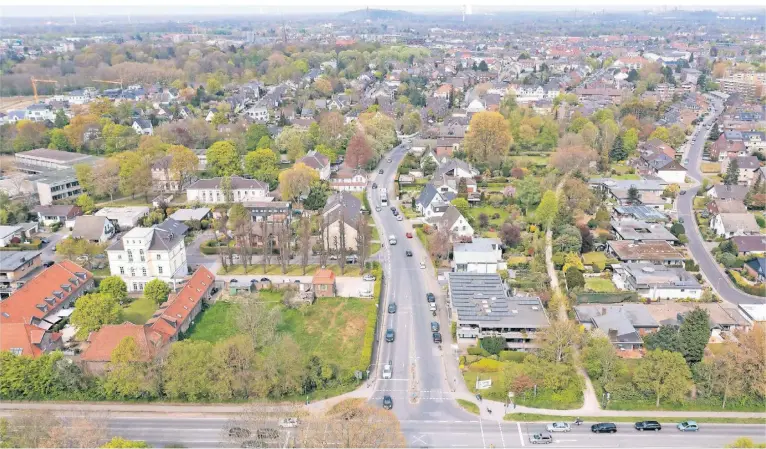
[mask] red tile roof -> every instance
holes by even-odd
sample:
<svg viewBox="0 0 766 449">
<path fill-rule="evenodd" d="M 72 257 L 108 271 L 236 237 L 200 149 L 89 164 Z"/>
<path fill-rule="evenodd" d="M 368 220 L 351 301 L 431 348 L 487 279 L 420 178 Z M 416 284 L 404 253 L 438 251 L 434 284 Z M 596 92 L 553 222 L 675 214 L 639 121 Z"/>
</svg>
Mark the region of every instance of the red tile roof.
<svg viewBox="0 0 766 449">
<path fill-rule="evenodd" d="M 102 327 L 99 331 L 93 332 L 88 336 L 89 346 L 81 353 L 80 360 L 88 362 L 109 362 L 113 351 L 122 340 L 127 337 L 132 337 L 140 349 L 145 350 L 153 347 L 151 337 L 146 326 L 138 325 L 126 322 L 118 325 L 107 325 Z"/>
<path fill-rule="evenodd" d="M 65 301 L 85 283 L 92 279 L 92 273 L 68 260 L 64 260 L 44 270 L 37 276 L 28 282 L 4 301 L 0 303 L 0 322 L 3 326 L 8 323 L 20 323 L 31 324 L 33 319 L 41 320 Z"/>
<path fill-rule="evenodd" d="M 32 338 L 33 333 L 38 330 L 44 333 L 44 331 L 32 325 L 20 323 L 4 323 L 0 328 L 0 351 L 9 351 L 12 349 L 21 349 L 20 355 L 36 357 L 42 354 L 42 349 L 35 344 L 39 344 L 42 338 L 37 338 L 37 334 Z"/>
<path fill-rule="evenodd" d="M 163 304 L 149 321 L 146 326 L 150 326 L 152 331 L 160 333 L 167 341 L 178 333 L 182 323 L 184 323 L 192 312 L 212 286 L 216 277 L 205 267 L 201 266 L 178 293 L 170 295 L 168 300 Z"/>
<path fill-rule="evenodd" d="M 316 271 L 316 272 L 312 280 L 312 284 L 322 284 L 333 285 L 335 282 L 335 274 L 331 270 L 327 269 L 320 269 Z"/>
</svg>

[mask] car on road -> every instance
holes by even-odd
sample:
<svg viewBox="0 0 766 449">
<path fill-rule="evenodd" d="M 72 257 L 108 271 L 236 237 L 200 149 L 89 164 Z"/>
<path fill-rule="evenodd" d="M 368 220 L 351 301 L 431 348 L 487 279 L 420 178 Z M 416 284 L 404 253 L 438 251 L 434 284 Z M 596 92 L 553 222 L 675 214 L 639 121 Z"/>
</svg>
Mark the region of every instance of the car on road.
<svg viewBox="0 0 766 449">
<path fill-rule="evenodd" d="M 403 217 L 402 215 L 398 215 L 397 213 L 396 217 L 397 215 L 397 221 L 403 221 Z"/>
<path fill-rule="evenodd" d="M 379 169 L 378 172 L 378 174 L 383 174 L 384 172 L 384 170 L 383 169 Z"/>
<path fill-rule="evenodd" d="M 346 263 L 353 264 L 357 263 L 358 261 L 358 256 L 354 255 L 348 255 L 350 256 L 346 256 Z"/>
<path fill-rule="evenodd" d="M 397 217 L 399 216 L 399 211 L 395 209 L 394 210 L 393 212 L 392 212 L 394 216 L 398 216 Z"/>
<path fill-rule="evenodd" d="M 362 279 L 365 281 L 375 281 L 376 279 L 374 275 L 367 273 L 369 274 L 365 274 Z"/>
<path fill-rule="evenodd" d="M 386 330 L 385 337 L 386 342 L 393 342 L 395 339 L 395 332 L 394 330 L 389 328 L 389 329 Z"/>
<path fill-rule="evenodd" d="M 682 190 L 678 193 L 681 195 L 685 195 L 686 193 L 686 191 L 684 190 Z"/>
<path fill-rule="evenodd" d="M 260 282 L 270 282 L 270 279 L 266 277 L 264 277 L 260 279 Z"/>
<path fill-rule="evenodd" d="M 437 310 L 437 307 L 435 303 L 429 303 L 429 311 L 434 312 Z"/>
<path fill-rule="evenodd" d="M 406 249 L 405 254 L 407 257 L 412 257 L 413 254 L 411 250 L 407 250 Z"/>
<path fill-rule="evenodd" d="M 388 363 L 385 364 L 383 368 L 382 377 L 384 379 L 391 379 L 392 377 L 392 361 L 389 360 Z"/>
<path fill-rule="evenodd" d="M 377 189 L 378 187 L 377 183 L 373 183 L 372 186 L 373 189 Z"/>
<path fill-rule="evenodd" d="M 388 157 L 390 158 L 387 158 L 387 162 L 390 162 L 388 163 L 392 162 L 392 158 Z"/>
<path fill-rule="evenodd" d="M 553 442 L 553 438 L 552 435 L 545 433 L 538 433 L 530 435 L 529 439 L 530 443 L 535 444 L 549 444 Z"/>
<path fill-rule="evenodd" d="M 617 433 L 617 428 L 614 423 L 598 423 L 591 426 L 591 431 L 594 433 Z"/>
<path fill-rule="evenodd" d="M 423 259 L 422 258 L 419 264 L 420 268 L 421 269 L 425 269 L 426 267 L 425 260 Z"/>
<path fill-rule="evenodd" d="M 376 206 L 376 212 L 380 212 L 382 210 L 380 206 Z"/>
<path fill-rule="evenodd" d="M 434 332 L 432 335 L 433 342 L 436 343 L 441 344 L 442 342 L 442 337 L 440 333 L 438 332 Z"/>
<path fill-rule="evenodd" d="M 698 424 L 694 421 L 685 421 L 678 424 L 677 425 L 678 430 L 683 431 L 695 431 L 695 432 L 699 430 L 699 428 Z"/>
<path fill-rule="evenodd" d="M 636 422 L 634 426 L 636 430 L 641 431 L 660 431 L 662 427 L 660 423 L 656 421 L 648 420 L 650 421 L 644 421 Z"/>
<path fill-rule="evenodd" d="M 383 398 L 383 408 L 386 409 L 391 410 L 393 406 L 393 401 L 391 397 L 392 396 L 386 395 Z"/>
<path fill-rule="evenodd" d="M 679 217 L 678 220 L 678 222 L 683 224 L 684 223 L 684 219 L 681 217 Z"/>
<path fill-rule="evenodd" d="M 47 244 L 49 243 L 49 239 L 45 238 L 41 238 L 40 240 L 42 244 Z"/>
<path fill-rule="evenodd" d="M 392 314 L 396 313 L 397 309 L 397 307 L 396 303 L 390 303 L 388 307 L 388 313 Z"/>
<path fill-rule="evenodd" d="M 413 236 L 411 232 L 408 232 L 404 235 L 406 235 L 406 238 L 413 238 Z"/>
<path fill-rule="evenodd" d="M 427 302 L 431 303 L 435 302 L 435 296 L 433 293 L 429 292 L 426 295 Z"/>
<path fill-rule="evenodd" d="M 570 432 L 571 428 L 569 424 L 565 422 L 556 422 L 549 424 L 545 427 L 548 432 Z"/>
<path fill-rule="evenodd" d="M 56 263 L 53 261 L 47 261 L 43 263 L 43 267 L 47 268 L 50 267 Z"/>
<path fill-rule="evenodd" d="M 393 213 L 394 212 L 396 211 L 396 207 L 395 206 L 391 206 L 390 209 Z"/>
<path fill-rule="evenodd" d="M 280 419 L 279 425 L 280 427 L 287 428 L 293 428 L 298 427 L 299 423 L 298 418 L 292 417 L 288 418 L 285 418 L 281 420 Z"/>
<path fill-rule="evenodd" d="M 439 322 L 433 321 L 430 323 L 431 332 L 439 332 L 440 328 Z"/>
<path fill-rule="evenodd" d="M 248 429 L 243 428 L 239 427 L 234 427 L 230 428 L 228 433 L 230 438 L 246 438 L 250 437 L 251 433 Z"/>
</svg>

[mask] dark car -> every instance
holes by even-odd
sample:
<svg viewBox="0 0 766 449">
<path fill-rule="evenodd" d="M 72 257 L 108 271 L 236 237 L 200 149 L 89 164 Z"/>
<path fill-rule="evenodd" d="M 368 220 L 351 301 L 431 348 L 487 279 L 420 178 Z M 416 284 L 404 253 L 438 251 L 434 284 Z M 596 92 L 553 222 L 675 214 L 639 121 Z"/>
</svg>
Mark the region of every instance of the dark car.
<svg viewBox="0 0 766 449">
<path fill-rule="evenodd" d="M 635 429 L 639 431 L 660 431 L 662 427 L 660 423 L 656 421 L 642 421 L 635 423 Z"/>
<path fill-rule="evenodd" d="M 43 265 L 46 269 L 47 268 L 51 266 L 54 265 L 55 262 L 53 261 L 47 261 L 43 263 Z"/>
<path fill-rule="evenodd" d="M 440 333 L 439 332 L 435 332 L 432 334 L 433 342 L 436 343 L 441 344 L 442 342 L 442 337 Z"/>
<path fill-rule="evenodd" d="M 385 173 L 384 172 L 384 171 L 383 169 L 379 169 L 378 173 L 381 174 Z"/>
<path fill-rule="evenodd" d="M 386 409 L 391 410 L 393 406 L 393 401 L 390 395 L 385 395 L 383 399 L 383 408 Z"/>
<path fill-rule="evenodd" d="M 397 309 L 397 307 L 396 303 L 390 303 L 388 307 L 388 313 L 392 313 L 390 314 L 396 313 Z"/>
<path fill-rule="evenodd" d="M 439 332 L 440 328 L 439 323 L 435 321 L 432 321 L 430 324 L 431 332 Z"/>
<path fill-rule="evenodd" d="M 392 212 L 396 211 L 396 207 L 395 206 L 391 206 L 390 209 Z"/>
<path fill-rule="evenodd" d="M 270 282 L 270 279 L 268 278 L 264 277 L 259 280 L 262 282 Z"/>
<path fill-rule="evenodd" d="M 251 433 L 249 430 L 239 427 L 233 427 L 229 429 L 229 437 L 234 438 L 246 438 L 250 437 Z"/>
<path fill-rule="evenodd" d="M 435 302 L 435 296 L 434 294 L 429 292 L 426 295 L 427 302 Z"/>
<path fill-rule="evenodd" d="M 395 338 L 395 331 L 392 329 L 387 329 L 385 334 L 385 338 L 386 342 L 393 342 Z"/>
<path fill-rule="evenodd" d="M 50 242 L 49 241 L 47 238 L 41 238 L 40 240 L 42 244 L 46 244 Z"/>
<path fill-rule="evenodd" d="M 393 212 L 392 212 L 394 216 L 398 216 L 399 215 L 399 211 L 395 209 L 394 208 Z"/>
<path fill-rule="evenodd" d="M 413 251 L 407 250 L 405 253 L 407 257 L 412 257 L 413 253 L 411 252 Z"/>
<path fill-rule="evenodd" d="M 681 192 L 680 190 L 680 195 L 685 195 L 686 193 L 685 189 L 684 191 L 683 189 Z"/>
<path fill-rule="evenodd" d="M 613 423 L 598 423 L 592 425 L 591 428 L 592 432 L 597 433 L 617 433 L 617 426 Z"/>
<path fill-rule="evenodd" d="M 378 187 L 377 183 L 373 183 L 372 186 L 373 189 L 377 189 Z"/>
</svg>

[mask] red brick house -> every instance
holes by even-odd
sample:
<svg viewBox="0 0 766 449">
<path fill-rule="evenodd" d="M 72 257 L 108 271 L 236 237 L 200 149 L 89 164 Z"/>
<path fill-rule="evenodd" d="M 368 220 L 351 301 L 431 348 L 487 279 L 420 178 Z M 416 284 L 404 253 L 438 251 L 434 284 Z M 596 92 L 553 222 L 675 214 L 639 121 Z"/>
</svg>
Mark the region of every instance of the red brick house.
<svg viewBox="0 0 766 449">
<path fill-rule="evenodd" d="M 336 296 L 336 290 L 335 275 L 330 269 L 318 269 L 312 280 L 313 289 L 316 297 L 332 297 Z"/>
</svg>

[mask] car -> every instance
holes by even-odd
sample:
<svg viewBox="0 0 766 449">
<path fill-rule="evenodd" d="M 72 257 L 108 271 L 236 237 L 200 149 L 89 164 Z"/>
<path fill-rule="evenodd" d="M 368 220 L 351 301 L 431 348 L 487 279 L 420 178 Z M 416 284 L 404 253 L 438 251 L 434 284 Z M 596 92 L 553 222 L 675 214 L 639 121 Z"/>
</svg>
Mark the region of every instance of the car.
<svg viewBox="0 0 766 449">
<path fill-rule="evenodd" d="M 397 309 L 397 307 L 396 303 L 390 303 L 388 307 L 388 313 L 392 314 L 396 313 Z"/>
<path fill-rule="evenodd" d="M 390 158 L 387 158 L 387 162 L 390 162 L 388 163 L 392 162 L 392 158 L 388 157 Z"/>
<path fill-rule="evenodd" d="M 394 216 L 399 216 L 399 211 L 395 209 L 394 209 L 392 213 L 393 213 Z"/>
<path fill-rule="evenodd" d="M 634 426 L 636 430 L 641 431 L 660 431 L 662 427 L 660 423 L 656 421 L 650 421 L 644 421 L 636 422 Z"/>
<path fill-rule="evenodd" d="M 548 432 L 570 432 L 571 428 L 569 424 L 565 422 L 556 422 L 549 424 L 545 427 Z"/>
<path fill-rule="evenodd" d="M 299 279 L 295 279 L 293 282 L 297 284 L 301 284 L 301 281 Z"/>
<path fill-rule="evenodd" d="M 40 240 L 42 244 L 45 244 L 49 243 L 49 239 L 45 238 L 41 238 Z"/>
<path fill-rule="evenodd" d="M 279 430 L 272 428 L 261 428 L 256 431 L 256 435 L 258 439 L 265 440 L 273 440 L 279 438 Z"/>
<path fill-rule="evenodd" d="M 407 251 L 406 249 L 405 254 L 408 257 L 412 257 L 413 255 L 412 251 L 408 250 Z"/>
<path fill-rule="evenodd" d="M 358 261 L 358 256 L 354 255 L 348 255 L 350 256 L 346 256 L 345 261 L 346 259 L 346 263 L 353 264 L 357 263 Z"/>
<path fill-rule="evenodd" d="M 681 217 L 679 217 L 678 220 L 678 222 L 683 224 L 684 223 L 684 219 Z"/>
<path fill-rule="evenodd" d="M 685 195 L 686 193 L 686 191 L 684 190 L 682 190 L 678 193 L 681 195 Z"/>
<path fill-rule="evenodd" d="M 695 432 L 699 430 L 699 428 L 698 424 L 694 421 L 685 421 L 678 424 L 677 425 L 678 430 L 683 431 L 695 431 Z"/>
<path fill-rule="evenodd" d="M 406 238 L 411 238 L 409 239 L 413 238 L 413 234 L 410 232 L 408 232 L 404 235 L 406 235 Z"/>
<path fill-rule="evenodd" d="M 365 274 L 362 279 L 365 281 L 375 281 L 376 279 L 374 275 L 367 273 L 369 274 Z"/>
<path fill-rule="evenodd" d="M 435 296 L 433 293 L 429 292 L 426 295 L 427 302 L 431 303 L 435 302 Z"/>
<path fill-rule="evenodd" d="M 393 342 L 395 339 L 395 332 L 394 330 L 389 328 L 389 329 L 386 330 L 385 337 L 386 342 Z"/>
<path fill-rule="evenodd" d="M 279 425 L 280 427 L 287 428 L 293 428 L 298 427 L 299 423 L 298 418 L 292 417 L 288 418 L 285 418 L 281 420 L 280 419 Z"/>
<path fill-rule="evenodd" d="M 422 258 L 419 264 L 420 269 L 425 269 L 426 267 L 425 260 L 423 259 Z"/>
<path fill-rule="evenodd" d="M 396 207 L 395 206 L 391 206 L 390 209 L 393 213 L 394 212 L 396 211 Z"/>
<path fill-rule="evenodd" d="M 397 213 L 396 217 L 397 215 L 397 221 L 403 221 L 403 217 L 402 215 L 398 215 Z"/>
<path fill-rule="evenodd" d="M 553 442 L 553 438 L 552 435 L 545 433 L 538 433 L 530 435 L 529 439 L 530 443 L 535 444 L 549 444 Z"/>
<path fill-rule="evenodd" d="M 442 337 L 440 333 L 438 332 L 434 332 L 432 335 L 433 342 L 436 343 L 441 344 L 442 342 Z"/>
<path fill-rule="evenodd" d="M 246 438 L 250 437 L 251 433 L 248 429 L 243 428 L 239 427 L 234 427 L 230 428 L 228 433 L 230 438 Z"/>
<path fill-rule="evenodd" d="M 53 261 L 47 261 L 43 263 L 43 267 L 47 268 L 50 267 L 56 263 Z"/>
<path fill-rule="evenodd" d="M 266 277 L 264 277 L 260 279 L 260 282 L 270 282 L 270 279 Z"/>
<path fill-rule="evenodd" d="M 383 174 L 384 172 L 384 170 L 383 169 L 379 169 L 378 174 Z"/>
<path fill-rule="evenodd" d="M 439 332 L 440 328 L 439 322 L 433 321 L 430 323 L 431 332 Z"/>
<path fill-rule="evenodd" d="M 384 365 L 382 374 L 382 378 L 385 379 L 391 379 L 392 377 L 392 361 L 389 360 L 387 364 Z"/>
<path fill-rule="evenodd" d="M 372 186 L 373 189 L 377 189 L 378 187 L 377 183 L 373 183 Z"/>
<path fill-rule="evenodd" d="M 332 254 L 328 257 L 329 259 L 330 260 L 338 260 L 338 255 L 336 254 Z"/>
<path fill-rule="evenodd" d="M 429 303 L 429 311 L 431 311 L 433 312 L 437 310 L 437 307 L 435 303 Z"/>
<path fill-rule="evenodd" d="M 380 212 L 382 210 L 380 206 L 376 206 L 376 212 Z"/>
<path fill-rule="evenodd" d="M 385 395 L 383 399 L 383 408 L 386 409 L 391 410 L 393 407 L 393 401 L 390 395 Z"/>
<path fill-rule="evenodd" d="M 595 433 L 617 433 L 617 428 L 614 423 L 598 423 L 591 426 L 591 431 Z"/>
</svg>

